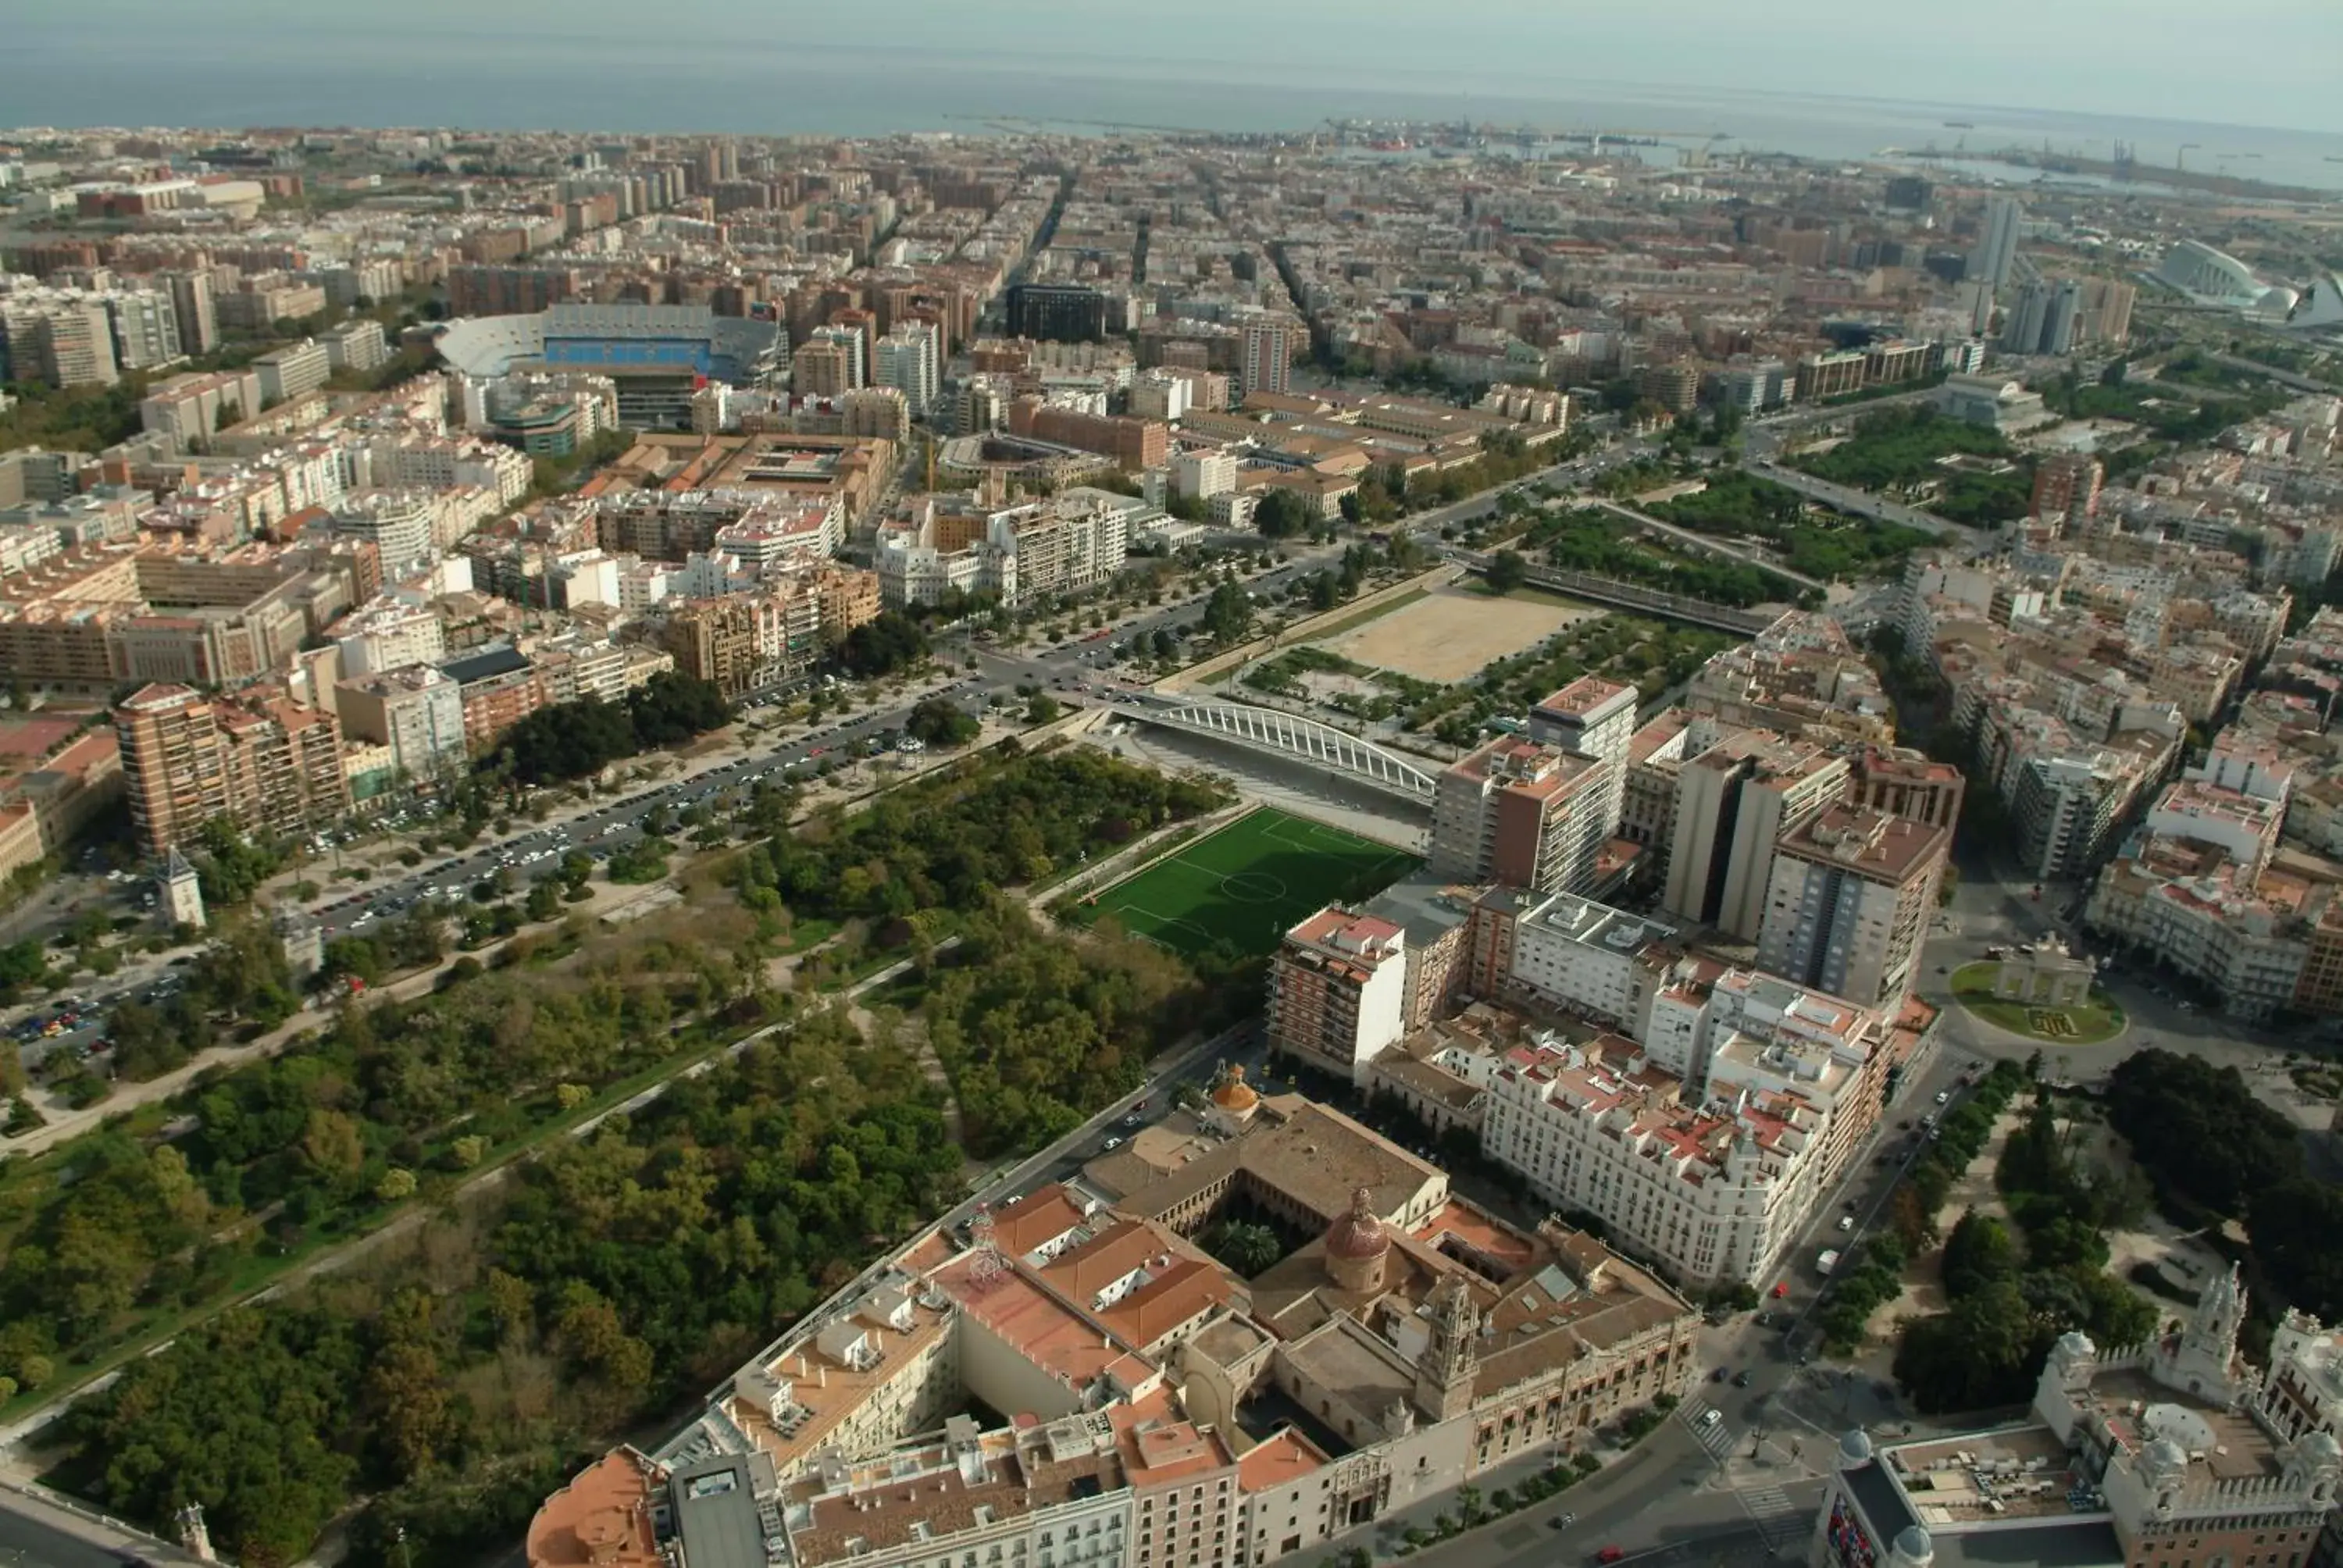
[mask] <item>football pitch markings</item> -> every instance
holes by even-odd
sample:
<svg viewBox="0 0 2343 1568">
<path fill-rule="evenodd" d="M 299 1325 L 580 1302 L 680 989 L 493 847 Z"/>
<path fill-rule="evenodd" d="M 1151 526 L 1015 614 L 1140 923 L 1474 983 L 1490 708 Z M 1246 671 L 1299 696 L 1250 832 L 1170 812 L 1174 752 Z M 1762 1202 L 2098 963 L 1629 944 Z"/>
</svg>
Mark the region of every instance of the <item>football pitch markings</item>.
<svg viewBox="0 0 2343 1568">
<path fill-rule="evenodd" d="M 1084 900 L 1083 919 L 1111 914 L 1127 931 L 1186 954 L 1222 942 L 1246 952 L 1269 952 L 1287 929 L 1327 902 L 1367 898 L 1413 870 L 1419 862 L 1414 855 L 1297 815 L 1264 806 Z"/>
</svg>

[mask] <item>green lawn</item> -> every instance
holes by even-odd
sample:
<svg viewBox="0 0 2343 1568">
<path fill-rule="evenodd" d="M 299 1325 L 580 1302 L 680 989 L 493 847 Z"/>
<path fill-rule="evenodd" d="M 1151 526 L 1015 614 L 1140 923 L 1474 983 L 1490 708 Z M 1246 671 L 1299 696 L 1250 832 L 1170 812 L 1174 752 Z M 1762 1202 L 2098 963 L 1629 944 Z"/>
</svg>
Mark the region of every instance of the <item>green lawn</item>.
<svg viewBox="0 0 2343 1568">
<path fill-rule="evenodd" d="M 1242 954 L 1267 953 L 1288 927 L 1329 901 L 1358 900 L 1381 890 L 1418 866 L 1416 856 L 1287 811 L 1262 807 L 1078 904 L 1070 913 L 1085 922 L 1110 914 L 1128 931 L 1191 955 L 1223 945 Z"/>
<path fill-rule="evenodd" d="M 2101 1043 L 2121 1033 L 2127 1023 L 2124 1012 L 2103 990 L 2093 989 L 2088 1003 L 2080 1007 L 2049 1008 L 1995 998 L 1992 988 L 2000 965 L 1990 960 L 1966 965 L 1952 976 L 1954 994 L 1962 1006 L 1984 1020 L 2008 1032 L 2052 1045 L 2077 1046 Z"/>
</svg>

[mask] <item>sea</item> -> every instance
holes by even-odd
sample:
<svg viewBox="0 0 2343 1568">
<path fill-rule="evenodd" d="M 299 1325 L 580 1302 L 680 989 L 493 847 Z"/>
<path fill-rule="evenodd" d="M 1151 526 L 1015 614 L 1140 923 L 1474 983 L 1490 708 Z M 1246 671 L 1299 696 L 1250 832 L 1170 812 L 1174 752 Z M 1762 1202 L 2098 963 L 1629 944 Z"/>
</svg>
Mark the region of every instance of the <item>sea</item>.
<svg viewBox="0 0 2343 1568">
<path fill-rule="evenodd" d="M 1307 132 L 1333 120 L 1434 121 L 1655 136 L 1664 144 L 1637 153 L 1667 163 L 1687 147 L 1921 164 L 2024 184 L 2034 173 L 1960 156 L 2016 146 L 2108 159 L 2123 143 L 2141 166 L 2172 165 L 2343 193 L 2343 135 L 1958 103 L 1583 81 L 1522 71 L 1334 74 L 1297 69 L 1290 59 L 1139 49 L 1111 56 L 929 49 L 909 43 L 816 44 L 733 30 L 719 35 L 658 29 L 651 7 L 641 29 L 568 35 L 477 22 L 451 49 L 424 28 L 368 27 L 362 35 L 330 22 L 246 37 L 229 35 L 192 55 L 183 35 L 117 29 L 96 49 L 69 30 L 32 29 L 15 39 L 0 119 L 19 126 L 447 126 L 485 130 L 540 128 L 866 136 L 901 132 L 981 135 L 999 128 L 1102 134 L 1119 126 L 1228 133 Z"/>
</svg>

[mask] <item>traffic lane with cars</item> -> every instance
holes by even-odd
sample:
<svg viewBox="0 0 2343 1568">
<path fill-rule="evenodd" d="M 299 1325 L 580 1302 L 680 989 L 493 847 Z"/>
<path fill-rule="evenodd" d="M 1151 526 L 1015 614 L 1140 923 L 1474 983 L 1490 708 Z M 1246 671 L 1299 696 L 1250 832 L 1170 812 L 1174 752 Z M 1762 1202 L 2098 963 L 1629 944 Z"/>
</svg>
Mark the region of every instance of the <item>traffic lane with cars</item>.
<svg viewBox="0 0 2343 1568">
<path fill-rule="evenodd" d="M 650 813 L 662 808 L 673 815 L 735 790 L 745 794 L 759 782 L 777 783 L 789 769 L 851 752 L 869 757 L 871 738 L 885 733 L 894 747 L 915 703 L 854 719 L 841 719 L 799 735 L 785 743 L 583 811 L 558 823 L 534 828 L 316 907 L 329 936 L 364 935 L 377 923 L 404 914 L 426 898 L 460 904 L 479 883 L 508 869 L 522 883 L 550 873 L 574 850 L 600 861 L 641 839 Z M 940 698 L 971 713 L 980 712 L 1001 692 L 999 684 L 970 676 L 921 695 Z"/>
</svg>

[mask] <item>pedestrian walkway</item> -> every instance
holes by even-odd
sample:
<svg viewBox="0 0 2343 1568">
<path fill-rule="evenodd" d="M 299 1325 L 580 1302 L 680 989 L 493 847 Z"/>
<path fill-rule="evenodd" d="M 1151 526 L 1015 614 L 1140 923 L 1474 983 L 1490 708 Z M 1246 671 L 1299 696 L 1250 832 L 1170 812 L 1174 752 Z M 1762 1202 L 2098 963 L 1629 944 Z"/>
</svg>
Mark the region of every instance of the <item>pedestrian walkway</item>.
<svg viewBox="0 0 2343 1568">
<path fill-rule="evenodd" d="M 1774 1484 L 1738 1489 L 1736 1498 L 1762 1535 L 1769 1549 L 1778 1548 L 1806 1533 L 1812 1523 L 1805 1510 L 1795 1503 L 1781 1485 Z"/>
<path fill-rule="evenodd" d="M 1675 1417 L 1686 1425 L 1698 1443 L 1715 1461 L 1723 1462 L 1734 1446 L 1735 1437 L 1720 1410 L 1704 1401 L 1694 1399 L 1678 1405 Z"/>
</svg>

